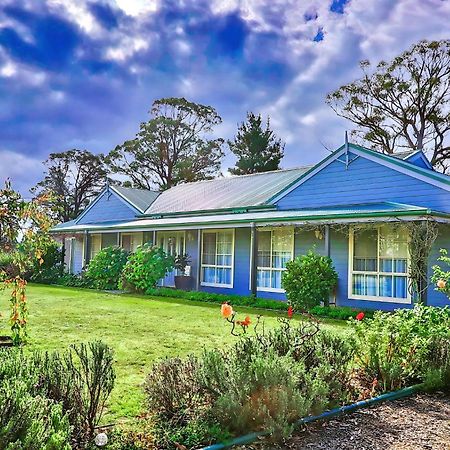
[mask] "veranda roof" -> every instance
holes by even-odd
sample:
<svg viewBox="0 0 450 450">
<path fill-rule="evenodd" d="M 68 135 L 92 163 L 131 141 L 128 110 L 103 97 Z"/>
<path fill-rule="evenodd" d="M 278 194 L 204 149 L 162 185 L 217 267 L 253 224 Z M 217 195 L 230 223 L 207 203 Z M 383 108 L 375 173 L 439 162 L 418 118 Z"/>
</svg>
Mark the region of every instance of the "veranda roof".
<svg viewBox="0 0 450 450">
<path fill-rule="evenodd" d="M 443 222 L 450 222 L 450 214 L 440 212 L 417 206 L 388 202 L 376 203 L 352 205 L 344 205 L 319 209 L 276 210 L 266 211 L 255 211 L 239 213 L 188 215 L 162 218 L 146 218 L 129 221 L 123 221 L 78 225 L 71 223 L 61 224 L 51 230 L 55 233 L 70 233 L 83 232 L 87 230 L 91 232 L 145 231 L 165 229 L 180 229 L 242 227 L 247 227 L 254 223 L 259 226 L 287 224 L 328 223 L 345 223 L 358 222 L 416 220 L 430 217 Z"/>
</svg>

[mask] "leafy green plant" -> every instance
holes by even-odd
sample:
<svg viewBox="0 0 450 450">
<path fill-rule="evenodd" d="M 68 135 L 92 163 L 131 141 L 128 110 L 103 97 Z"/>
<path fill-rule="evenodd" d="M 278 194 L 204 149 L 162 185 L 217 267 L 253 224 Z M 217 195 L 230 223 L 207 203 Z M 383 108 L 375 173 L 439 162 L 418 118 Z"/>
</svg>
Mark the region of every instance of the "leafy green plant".
<svg viewBox="0 0 450 450">
<path fill-rule="evenodd" d="M 47 427 L 50 431 L 48 417 L 54 416 L 55 423 L 68 424 L 65 429 L 69 434 L 70 440 L 82 448 L 90 439 L 101 418 L 103 409 L 114 385 L 115 376 L 112 350 L 102 342 L 93 342 L 88 344 L 72 345 L 68 351 L 48 353 L 35 352 L 27 355 L 22 350 L 2 351 L 0 357 L 0 411 L 5 411 L 4 418 L 8 421 L 10 429 L 19 429 L 21 439 L 29 439 L 21 430 L 21 416 L 28 417 L 36 422 L 34 426 L 26 422 L 32 432 L 42 429 L 42 436 Z M 35 418 L 28 409 L 35 412 L 46 411 L 41 418 Z M 10 392 L 11 385 L 19 392 L 20 396 L 16 398 Z M 24 449 L 33 448 L 48 448 L 40 445 L 36 447 L 23 447 Z M 13 439 L 13 434 L 9 433 L 4 439 Z M 47 447 L 51 449 L 66 448 L 62 446 Z M 9 392 L 2 397 L 2 392 Z M 52 405 L 56 405 L 58 409 L 54 409 Z M 45 424 L 39 424 L 42 419 Z M 9 417 L 7 411 L 11 411 Z"/>
<path fill-rule="evenodd" d="M 69 287 L 86 288 L 95 288 L 92 280 L 86 277 L 85 272 L 80 273 L 82 274 L 75 274 L 65 273 L 57 280 L 56 284 Z"/>
<path fill-rule="evenodd" d="M 436 286 L 436 290 L 437 290 L 445 294 L 450 300 L 450 258 L 446 249 L 440 249 L 440 256 L 438 259 L 438 261 L 443 263 L 446 267 L 445 269 L 439 265 L 435 265 L 432 267 L 433 273 L 431 280 Z"/>
<path fill-rule="evenodd" d="M 120 247 L 116 246 L 111 246 L 105 248 L 98 252 L 90 262 L 86 271 L 86 277 L 92 281 L 94 287 L 98 289 L 108 289 L 110 290 L 117 289 L 121 275 L 127 261 L 129 253 Z"/>
<path fill-rule="evenodd" d="M 425 306 L 418 304 L 412 309 L 406 309 L 396 310 L 393 314 L 379 311 L 375 312 L 373 319 L 367 319 L 352 322 L 355 330 L 357 363 L 369 381 L 374 381 L 377 385 L 377 390 L 384 392 L 401 388 L 424 380 L 430 367 L 432 342 L 436 339 L 450 339 L 450 309 Z"/>
<path fill-rule="evenodd" d="M 59 279 L 63 272 L 63 254 L 57 242 L 51 241 L 46 247 L 41 255 L 41 261 L 34 260 L 26 276 L 26 278 L 33 282 L 49 284 L 55 283 Z M 19 245 L 19 252 L 21 248 Z"/>
<path fill-rule="evenodd" d="M 283 273 L 282 280 L 282 284 L 290 304 L 296 309 L 300 310 L 304 309 L 309 310 L 322 302 L 327 305 L 332 289 L 337 285 L 338 276 L 333 266 L 331 258 L 319 255 L 310 250 L 306 255 L 302 255 L 287 263 L 286 269 Z"/>
<path fill-rule="evenodd" d="M 130 255 L 128 261 L 123 270 L 120 285 L 121 288 L 130 288 L 140 292 L 145 292 L 156 287 L 157 282 L 167 274 L 174 266 L 174 259 L 170 256 L 166 255 L 162 248 L 148 244 L 144 244 L 143 246 L 139 246 L 135 253 Z"/>
<path fill-rule="evenodd" d="M 174 264 L 174 268 L 178 270 L 180 274 L 181 275 L 185 276 L 186 274 L 186 267 L 190 264 L 191 260 L 190 256 L 187 254 L 180 254 L 175 257 Z"/>
</svg>

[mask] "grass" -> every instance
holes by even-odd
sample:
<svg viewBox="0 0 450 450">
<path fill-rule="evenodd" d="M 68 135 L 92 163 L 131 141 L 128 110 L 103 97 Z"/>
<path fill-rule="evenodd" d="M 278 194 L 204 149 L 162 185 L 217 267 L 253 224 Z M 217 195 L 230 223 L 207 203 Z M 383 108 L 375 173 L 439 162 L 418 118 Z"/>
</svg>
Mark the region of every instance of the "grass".
<svg viewBox="0 0 450 450">
<path fill-rule="evenodd" d="M 144 408 L 144 398 L 141 386 L 153 362 L 166 356 L 184 356 L 192 352 L 199 352 L 204 347 L 223 347 L 233 342 L 237 338 L 230 335 L 229 325 L 220 316 L 220 309 L 218 305 L 179 299 L 148 297 L 136 295 L 118 295 L 82 289 L 39 285 L 29 285 L 28 290 L 29 312 L 29 336 L 26 349 L 53 350 L 63 349 L 72 343 L 101 339 L 115 349 L 117 379 L 105 420 L 114 420 L 133 417 L 139 414 Z M 280 313 L 240 307 L 236 310 L 242 318 L 247 314 L 254 318 L 258 313 L 264 315 L 266 327 L 274 326 Z M 7 292 L 0 292 L 0 334 L 9 334 L 7 319 L 9 314 Z M 339 331 L 345 330 L 346 322 L 326 320 L 323 326 Z"/>
</svg>

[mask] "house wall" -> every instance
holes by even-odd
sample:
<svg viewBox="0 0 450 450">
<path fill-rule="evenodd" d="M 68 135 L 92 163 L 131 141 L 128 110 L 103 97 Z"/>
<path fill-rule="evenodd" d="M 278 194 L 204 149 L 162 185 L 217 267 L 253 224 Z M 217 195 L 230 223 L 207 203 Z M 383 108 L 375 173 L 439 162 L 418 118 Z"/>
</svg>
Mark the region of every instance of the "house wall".
<svg viewBox="0 0 450 450">
<path fill-rule="evenodd" d="M 124 201 L 118 197 L 114 192 L 104 192 L 95 202 L 89 210 L 79 219 L 78 224 L 83 224 L 105 222 L 124 220 L 135 218 L 136 211 Z"/>
<path fill-rule="evenodd" d="M 83 236 L 78 236 L 74 239 L 73 243 L 74 247 L 73 250 L 72 269 L 72 273 L 76 274 L 81 272 L 83 268 L 83 249 L 84 241 Z"/>
<path fill-rule="evenodd" d="M 287 209 L 310 208 L 374 202 L 394 202 L 410 204 L 450 213 L 450 192 L 374 162 L 360 156 L 349 165 L 347 171 L 344 164 L 336 160 L 299 186 L 277 202 L 279 209 Z M 350 159 L 356 156 L 351 152 Z"/>
</svg>

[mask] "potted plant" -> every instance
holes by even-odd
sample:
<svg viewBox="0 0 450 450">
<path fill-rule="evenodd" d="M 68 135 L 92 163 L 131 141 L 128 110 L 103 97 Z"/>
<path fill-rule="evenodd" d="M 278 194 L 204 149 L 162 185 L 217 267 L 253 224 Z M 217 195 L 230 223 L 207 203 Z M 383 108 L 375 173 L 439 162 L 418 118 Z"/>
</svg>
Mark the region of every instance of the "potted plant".
<svg viewBox="0 0 450 450">
<path fill-rule="evenodd" d="M 181 254 L 176 256 L 174 264 L 175 269 L 177 269 L 178 273 L 175 277 L 175 288 L 183 290 L 190 290 L 192 287 L 192 278 L 188 272 L 188 268 L 191 261 L 189 255 L 185 254 Z"/>
</svg>

